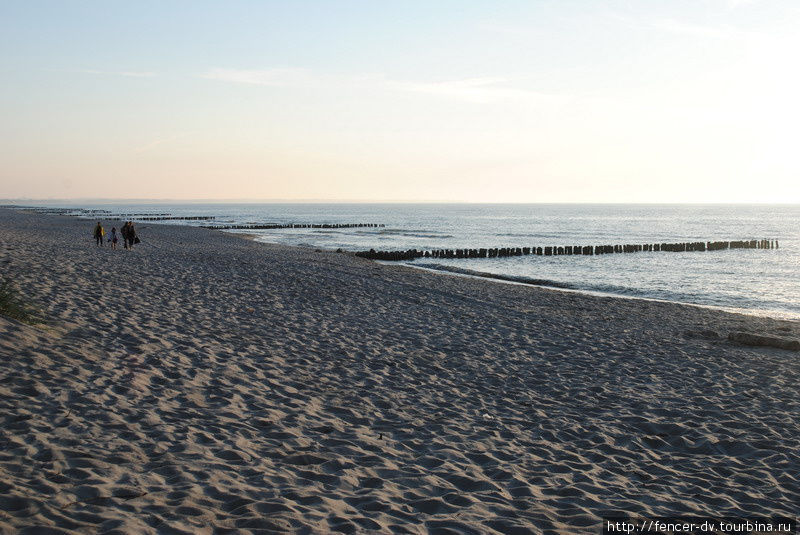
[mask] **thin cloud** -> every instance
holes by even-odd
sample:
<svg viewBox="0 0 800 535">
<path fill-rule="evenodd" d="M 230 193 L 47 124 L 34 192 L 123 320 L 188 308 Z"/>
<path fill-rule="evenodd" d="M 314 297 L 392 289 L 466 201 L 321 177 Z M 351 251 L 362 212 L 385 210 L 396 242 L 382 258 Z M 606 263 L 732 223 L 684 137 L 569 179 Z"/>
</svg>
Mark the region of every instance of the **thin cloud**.
<svg viewBox="0 0 800 535">
<path fill-rule="evenodd" d="M 725 0 L 725 2 L 729 8 L 737 8 L 743 6 L 750 5 L 754 4 L 760 0 Z"/>
<path fill-rule="evenodd" d="M 528 37 L 536 34 L 540 32 L 532 27 L 517 26 L 506 24 L 490 22 L 476 24 L 476 28 L 481 31 L 513 37 Z"/>
<path fill-rule="evenodd" d="M 430 82 L 422 81 L 395 80 L 379 75 L 332 75 L 316 73 L 310 70 L 293 68 L 279 68 L 262 70 L 212 69 L 201 75 L 202 78 L 232 83 L 292 88 L 364 90 L 427 95 L 434 97 L 477 103 L 487 103 L 510 100 L 551 104 L 558 100 L 563 100 L 562 96 L 546 94 L 511 86 L 520 79 L 493 77 L 483 77 Z"/>
<path fill-rule="evenodd" d="M 320 85 L 324 81 L 307 69 L 291 68 L 279 68 L 262 70 L 246 69 L 221 69 L 217 68 L 208 71 L 200 76 L 202 78 L 234 83 L 280 87 L 306 87 Z"/>
<path fill-rule="evenodd" d="M 117 76 L 132 77 L 143 78 L 156 77 L 156 72 L 126 71 L 109 71 L 89 69 L 76 69 L 78 70 L 65 71 L 70 72 L 83 74 L 104 75 Z"/>
<path fill-rule="evenodd" d="M 477 103 L 487 103 L 513 100 L 546 103 L 561 99 L 561 97 L 513 87 L 509 85 L 514 79 L 498 78 L 469 78 L 471 79 L 452 80 L 437 82 L 391 82 L 391 87 L 399 91 L 422 94 Z"/>
</svg>

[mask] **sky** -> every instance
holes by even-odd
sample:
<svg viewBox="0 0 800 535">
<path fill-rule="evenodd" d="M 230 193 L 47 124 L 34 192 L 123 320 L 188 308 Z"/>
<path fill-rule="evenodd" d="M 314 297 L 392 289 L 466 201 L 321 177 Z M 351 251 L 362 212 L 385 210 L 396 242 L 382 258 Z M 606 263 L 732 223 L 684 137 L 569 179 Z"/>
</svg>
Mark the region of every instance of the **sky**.
<svg viewBox="0 0 800 535">
<path fill-rule="evenodd" d="M 96 198 L 115 199 L 529 202 L 800 202 L 800 68 L 800 4 L 795 0 L 564 0 L 244 1 L 0 0 L 0 199 Z"/>
</svg>

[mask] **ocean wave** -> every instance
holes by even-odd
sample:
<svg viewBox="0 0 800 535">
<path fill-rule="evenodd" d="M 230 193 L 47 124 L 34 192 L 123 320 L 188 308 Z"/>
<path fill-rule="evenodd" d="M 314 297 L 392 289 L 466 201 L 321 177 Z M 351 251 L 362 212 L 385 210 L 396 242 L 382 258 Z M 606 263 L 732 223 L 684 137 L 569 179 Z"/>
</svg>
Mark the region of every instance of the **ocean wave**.
<svg viewBox="0 0 800 535">
<path fill-rule="evenodd" d="M 635 287 L 611 284 L 597 283 L 593 284 L 582 284 L 576 285 L 577 289 L 613 295 L 636 297 L 702 305 L 745 310 L 761 308 L 779 310 L 787 307 L 787 302 L 781 300 L 760 298 L 754 299 L 744 295 L 739 295 L 710 291 L 704 294 L 689 293 L 674 289 L 660 288 Z"/>
<path fill-rule="evenodd" d="M 483 272 L 452 266 L 438 264 L 424 263 L 414 263 L 413 266 L 417 267 L 466 275 L 477 277 L 494 279 L 531 285 L 550 287 L 565 289 L 575 289 L 574 285 L 558 281 L 545 279 L 539 279 L 530 277 Z"/>
<path fill-rule="evenodd" d="M 418 229 L 385 229 L 379 229 L 378 234 L 383 235 L 419 238 L 453 238 L 453 235 Z"/>
<path fill-rule="evenodd" d="M 568 235 L 560 233 L 515 233 L 512 232 L 508 233 L 496 233 L 495 236 L 502 237 L 528 238 L 547 239 L 545 240 L 556 239 L 562 239 L 562 241 L 569 241 Z"/>
</svg>

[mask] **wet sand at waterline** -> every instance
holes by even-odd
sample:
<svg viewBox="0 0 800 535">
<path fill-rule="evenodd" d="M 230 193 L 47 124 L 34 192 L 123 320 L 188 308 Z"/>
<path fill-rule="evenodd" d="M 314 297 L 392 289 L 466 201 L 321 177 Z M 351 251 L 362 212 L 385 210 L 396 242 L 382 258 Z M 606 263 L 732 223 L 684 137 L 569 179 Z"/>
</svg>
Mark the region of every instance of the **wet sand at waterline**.
<svg viewBox="0 0 800 535">
<path fill-rule="evenodd" d="M 602 515 L 797 516 L 800 499 L 800 352 L 730 344 L 727 333 L 743 331 L 787 338 L 800 338 L 800 324 L 669 303 L 585 295 L 383 265 L 344 254 L 258 243 L 232 235 L 197 228 L 138 224 L 141 243 L 132 251 L 93 245 L 93 222 L 0 209 L 0 268 L 24 296 L 37 303 L 48 321 L 35 327 L 0 317 L 0 529 L 9 533 L 51 526 L 49 533 L 570 533 L 597 532 Z"/>
</svg>

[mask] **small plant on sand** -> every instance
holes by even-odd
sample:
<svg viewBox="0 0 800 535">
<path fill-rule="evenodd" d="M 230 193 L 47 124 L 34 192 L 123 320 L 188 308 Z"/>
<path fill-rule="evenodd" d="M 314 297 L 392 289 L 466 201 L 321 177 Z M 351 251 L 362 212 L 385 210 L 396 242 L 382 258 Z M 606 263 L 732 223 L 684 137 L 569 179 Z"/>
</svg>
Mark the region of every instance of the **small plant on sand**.
<svg viewBox="0 0 800 535">
<path fill-rule="evenodd" d="M 0 315 L 15 319 L 28 324 L 42 323 L 42 319 L 40 311 L 35 307 L 23 301 L 14 287 L 12 281 L 7 279 L 2 279 L 0 282 Z"/>
</svg>

